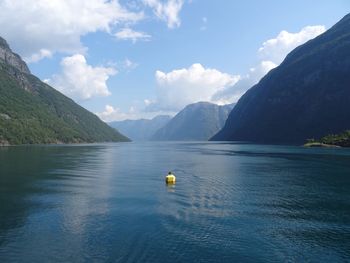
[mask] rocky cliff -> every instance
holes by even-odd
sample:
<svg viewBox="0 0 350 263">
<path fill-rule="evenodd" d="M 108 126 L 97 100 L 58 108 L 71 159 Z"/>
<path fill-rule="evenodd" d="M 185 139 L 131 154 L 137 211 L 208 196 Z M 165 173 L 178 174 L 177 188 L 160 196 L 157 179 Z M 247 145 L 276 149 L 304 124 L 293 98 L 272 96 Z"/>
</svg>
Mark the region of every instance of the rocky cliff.
<svg viewBox="0 0 350 263">
<path fill-rule="evenodd" d="M 12 51 L 7 43 L 4 39 L 0 37 L 0 60 L 9 65 L 10 65 L 15 68 L 19 71 L 26 74 L 30 74 L 30 71 L 26 64 L 20 57 L 18 54 L 12 52 Z"/>
</svg>

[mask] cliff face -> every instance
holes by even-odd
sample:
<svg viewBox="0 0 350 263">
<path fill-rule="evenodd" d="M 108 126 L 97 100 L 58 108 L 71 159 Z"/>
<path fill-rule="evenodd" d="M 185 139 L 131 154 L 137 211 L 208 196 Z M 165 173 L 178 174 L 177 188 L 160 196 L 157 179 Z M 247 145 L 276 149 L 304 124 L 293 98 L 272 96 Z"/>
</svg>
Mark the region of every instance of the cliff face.
<svg viewBox="0 0 350 263">
<path fill-rule="evenodd" d="M 337 134 L 350 129 L 350 15 L 348 15 L 323 34 L 294 49 L 277 68 L 273 69 L 254 86 L 243 95 L 231 113 L 223 129 L 211 139 L 213 140 L 247 141 L 261 143 L 286 143 L 299 144 L 310 138 L 319 138 L 329 134 Z"/>
<path fill-rule="evenodd" d="M 29 74 L 30 74 L 30 71 L 26 64 L 20 57 L 20 56 L 12 52 L 12 51 L 7 43 L 4 39 L 0 37 L 0 60 L 9 65 L 10 65 L 15 68 L 22 73 Z"/>
</svg>

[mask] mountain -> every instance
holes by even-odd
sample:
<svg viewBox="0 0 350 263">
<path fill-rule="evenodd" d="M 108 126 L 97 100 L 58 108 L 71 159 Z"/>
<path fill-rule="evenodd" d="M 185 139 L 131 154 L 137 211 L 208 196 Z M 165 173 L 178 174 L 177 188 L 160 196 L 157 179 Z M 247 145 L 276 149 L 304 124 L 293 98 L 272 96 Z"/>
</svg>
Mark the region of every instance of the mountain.
<svg viewBox="0 0 350 263">
<path fill-rule="evenodd" d="M 162 128 L 157 131 L 152 138 L 152 140 L 170 140 L 174 141 L 191 140 L 207 140 L 222 128 L 228 116 L 234 105 L 234 104 L 222 106 L 206 102 L 199 102 L 187 106 L 181 111 Z"/>
<path fill-rule="evenodd" d="M 31 74 L 25 62 L 17 54 L 13 53 L 5 40 L 0 37 L 0 145 L 17 144 L 70 143 L 94 142 L 117 141 L 129 141 L 126 137 L 103 122 L 96 116 L 75 103 L 75 102 L 41 81 L 36 77 Z"/>
<path fill-rule="evenodd" d="M 110 126 L 117 129 L 131 139 L 137 141 L 145 141 L 149 140 L 153 136 L 156 131 L 164 126 L 168 123 L 172 116 L 165 115 L 161 115 L 157 116 L 150 120 L 146 119 L 135 120 L 131 120 L 117 121 L 109 123 Z"/>
<path fill-rule="evenodd" d="M 231 113 L 223 129 L 212 138 L 212 140 L 228 140 L 247 141 L 261 143 L 304 143 L 307 138 L 320 138 L 328 134 L 337 134 L 350 129 L 350 13 L 339 22 L 323 34 L 294 49 L 277 68 L 273 69 L 254 86 L 243 95 Z"/>
</svg>

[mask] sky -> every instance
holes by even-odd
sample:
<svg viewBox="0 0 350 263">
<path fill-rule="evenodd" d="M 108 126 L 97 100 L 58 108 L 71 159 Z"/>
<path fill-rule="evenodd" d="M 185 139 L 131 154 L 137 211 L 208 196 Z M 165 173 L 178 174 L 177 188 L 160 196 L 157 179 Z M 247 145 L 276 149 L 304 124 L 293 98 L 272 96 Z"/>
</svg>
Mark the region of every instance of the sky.
<svg viewBox="0 0 350 263">
<path fill-rule="evenodd" d="M 258 82 L 268 71 L 279 65 L 290 51 L 327 30 L 350 11 L 350 0 L 300 0 L 288 1 L 266 0 L 262 1 L 256 0 L 235 1 L 231 0 L 77 0 L 0 0 L 0 35 L 7 40 L 14 51 L 22 56 L 27 63 L 32 73 L 105 121 L 114 121 L 128 119 L 150 118 L 162 114 L 174 115 L 188 104 L 203 101 L 207 101 L 219 104 L 234 103 L 252 86 Z"/>
</svg>

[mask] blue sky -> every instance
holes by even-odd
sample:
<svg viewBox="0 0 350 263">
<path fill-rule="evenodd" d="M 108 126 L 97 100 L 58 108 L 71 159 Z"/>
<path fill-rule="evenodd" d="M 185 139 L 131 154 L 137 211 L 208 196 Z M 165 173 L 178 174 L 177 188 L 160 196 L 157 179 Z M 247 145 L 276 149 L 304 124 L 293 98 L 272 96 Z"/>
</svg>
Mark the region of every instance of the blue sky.
<svg viewBox="0 0 350 263">
<path fill-rule="evenodd" d="M 0 35 L 7 39 L 13 49 L 26 59 L 33 74 L 39 77 L 106 121 L 145 117 L 150 118 L 158 114 L 175 113 L 187 104 L 203 100 L 224 104 L 234 102 L 252 85 L 258 81 L 267 71 L 279 64 L 290 50 L 323 32 L 349 12 L 350 2 L 346 0 L 322 1 L 275 1 L 183 0 L 153 0 L 117 1 L 91 0 L 61 1 L 57 0 L 19 1 L 6 1 L 0 1 L 0 9 L 3 13 L 0 19 Z"/>
</svg>

